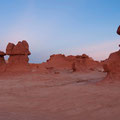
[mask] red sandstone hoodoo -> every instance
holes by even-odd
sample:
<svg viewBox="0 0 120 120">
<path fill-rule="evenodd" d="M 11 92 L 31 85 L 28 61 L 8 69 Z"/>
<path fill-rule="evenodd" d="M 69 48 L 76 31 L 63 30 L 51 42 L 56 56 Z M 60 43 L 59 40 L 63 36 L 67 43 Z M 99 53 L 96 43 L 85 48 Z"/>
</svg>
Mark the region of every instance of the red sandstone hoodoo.
<svg viewBox="0 0 120 120">
<path fill-rule="evenodd" d="M 116 51 L 118 52 L 115 52 L 111 54 L 110 55 L 108 59 L 104 61 L 103 68 L 104 66 L 104 71 L 107 72 L 107 76 L 105 80 L 120 80 L 120 51 Z"/>
<path fill-rule="evenodd" d="M 18 42 L 17 45 L 13 44 L 14 43 L 9 43 L 7 46 L 6 50 L 6 54 L 10 56 L 8 60 L 8 63 L 11 64 L 28 64 L 29 59 L 28 56 L 29 55 L 31 54 L 29 50 L 29 46 L 27 42 L 24 40 L 22 42 Z"/>
<path fill-rule="evenodd" d="M 116 52 L 115 52 L 111 54 L 110 54 L 109 58 L 104 61 L 103 63 L 104 71 L 107 72 L 107 76 L 105 80 L 111 80 L 115 81 L 116 80 L 120 80 L 120 50 Z M 117 30 L 117 34 L 120 35 L 120 25 Z"/>
<path fill-rule="evenodd" d="M 28 55 L 29 55 L 31 54 L 29 50 L 29 46 L 27 42 L 28 41 L 23 40 L 22 42 L 19 41 L 16 45 L 12 43 L 9 43 L 7 46 L 6 50 L 6 54 L 9 55 L 8 61 L 6 69 L 6 71 L 11 72 L 18 72 L 22 71 L 20 72 L 26 71 L 26 72 L 30 71 L 30 67 L 28 61 L 29 63 L 29 60 Z"/>
</svg>

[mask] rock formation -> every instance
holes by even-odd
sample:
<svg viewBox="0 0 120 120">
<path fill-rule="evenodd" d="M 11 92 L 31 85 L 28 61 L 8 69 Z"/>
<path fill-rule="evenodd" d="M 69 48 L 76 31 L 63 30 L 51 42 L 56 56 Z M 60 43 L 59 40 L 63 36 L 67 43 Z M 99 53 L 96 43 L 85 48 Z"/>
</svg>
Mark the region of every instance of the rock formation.
<svg viewBox="0 0 120 120">
<path fill-rule="evenodd" d="M 29 46 L 27 42 L 25 41 L 21 41 L 23 42 L 18 42 L 17 45 L 12 44 L 14 43 L 9 43 L 7 46 L 6 50 L 6 54 L 10 56 L 8 60 L 8 63 L 11 64 L 27 64 L 29 60 L 28 55 L 30 55 L 31 54 L 29 50 Z"/>
<path fill-rule="evenodd" d="M 57 71 L 64 71 L 79 72 L 83 72 L 97 70 L 100 68 L 101 68 L 101 64 L 99 62 L 95 61 L 87 55 L 86 54 L 74 56 L 70 55 L 71 56 L 66 56 L 62 54 L 52 55 L 51 54 L 49 61 L 48 59 L 45 63 L 39 64 L 28 64 L 29 59 L 28 56 L 29 55 L 31 54 L 29 50 L 29 46 L 27 42 L 24 39 L 22 42 L 18 42 L 16 45 L 12 43 L 8 43 L 7 47 L 6 48 L 6 54 L 5 53 L 1 51 L 0 54 L 0 63 L 5 63 L 4 56 L 4 55 L 9 55 L 8 61 L 6 65 L 6 71 L 25 71 L 29 69 L 31 71 L 32 69 L 33 73 L 35 71 L 44 71 L 45 73 L 50 72 L 55 72 L 56 74 L 60 73 Z"/>
<path fill-rule="evenodd" d="M 109 58 L 104 61 L 103 63 L 104 71 L 107 72 L 107 76 L 105 80 L 120 80 L 120 51 L 116 51 L 118 52 L 113 52 L 115 53 L 110 54 Z"/>
<path fill-rule="evenodd" d="M 29 60 L 28 55 L 29 55 L 31 54 L 29 50 L 29 46 L 27 42 L 24 40 L 22 42 L 18 42 L 16 45 L 12 43 L 9 43 L 7 46 L 6 50 L 6 54 L 9 55 L 7 67 L 7 71 L 28 71 L 30 70 L 28 62 L 29 62 Z"/>
<path fill-rule="evenodd" d="M 2 51 L 0 51 L 0 72 L 4 72 L 6 68 L 6 65 L 4 57 L 6 54 Z"/>
<path fill-rule="evenodd" d="M 46 67 L 48 69 L 52 68 L 55 69 L 53 68 L 58 69 L 70 69 L 71 68 L 70 63 L 71 62 L 67 61 L 66 56 L 62 54 L 58 54 L 56 55 L 51 55 L 49 60 L 47 60 Z"/>
<path fill-rule="evenodd" d="M 101 64 L 97 61 L 95 61 L 91 58 L 85 54 L 84 54 L 80 56 L 76 56 L 73 62 L 72 67 L 73 71 L 79 71 L 84 72 L 87 71 L 85 72 L 90 71 L 98 70 L 98 71 L 102 69 Z"/>
<path fill-rule="evenodd" d="M 120 25 L 117 30 L 117 34 L 120 35 Z"/>
<path fill-rule="evenodd" d="M 105 80 L 110 81 L 120 80 L 120 50 L 116 52 L 115 52 L 111 54 L 110 54 L 109 58 L 104 61 L 102 61 L 103 67 L 105 72 L 107 72 L 107 76 L 106 76 Z M 117 30 L 117 34 L 120 35 L 120 25 Z M 120 45 L 119 46 L 120 48 Z"/>
<path fill-rule="evenodd" d="M 51 55 L 49 61 L 48 59 L 46 63 L 43 63 L 47 70 L 51 71 L 58 70 L 67 70 L 75 72 L 83 72 L 100 69 L 102 68 L 100 63 L 96 61 L 95 61 L 91 58 L 85 54 L 81 55 L 74 56 L 70 55 L 71 56 L 66 56 L 62 54 L 59 54 L 55 55 Z"/>
<path fill-rule="evenodd" d="M 4 64 L 5 62 L 4 56 L 7 55 L 2 51 L 0 51 L 0 64 Z"/>
</svg>

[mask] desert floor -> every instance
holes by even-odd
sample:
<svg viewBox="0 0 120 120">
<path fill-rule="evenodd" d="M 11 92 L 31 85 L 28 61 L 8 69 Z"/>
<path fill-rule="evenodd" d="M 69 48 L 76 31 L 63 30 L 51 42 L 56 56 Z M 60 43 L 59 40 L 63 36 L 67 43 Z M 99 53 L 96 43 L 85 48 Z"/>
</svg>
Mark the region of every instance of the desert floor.
<svg viewBox="0 0 120 120">
<path fill-rule="evenodd" d="M 100 82 L 106 75 L 106 73 L 99 72 L 83 73 L 67 73 L 63 72 L 65 73 L 56 74 L 50 73 L 52 74 L 29 73 L 23 73 L 25 74 L 19 73 L 5 73 L 0 75 L 0 120 L 120 120 L 120 83 L 105 83 L 99 84 L 99 80 Z"/>
</svg>

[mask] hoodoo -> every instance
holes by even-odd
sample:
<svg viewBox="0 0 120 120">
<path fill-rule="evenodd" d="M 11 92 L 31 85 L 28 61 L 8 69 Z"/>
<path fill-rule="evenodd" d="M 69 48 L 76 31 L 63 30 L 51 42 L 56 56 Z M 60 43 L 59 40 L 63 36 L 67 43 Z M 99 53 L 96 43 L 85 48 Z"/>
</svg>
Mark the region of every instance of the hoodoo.
<svg viewBox="0 0 120 120">
<path fill-rule="evenodd" d="M 6 50 L 6 54 L 10 56 L 8 60 L 8 63 L 11 64 L 28 64 L 29 59 L 28 56 L 29 55 L 31 54 L 29 50 L 29 46 L 27 42 L 24 40 L 22 42 L 18 42 L 17 45 L 12 44 L 14 43 L 9 43 L 7 46 Z"/>
<path fill-rule="evenodd" d="M 118 50 L 118 51 L 111 54 L 110 54 L 109 58 L 104 61 L 103 63 L 104 71 L 107 72 L 107 76 L 105 80 L 111 80 L 115 81 L 116 80 L 120 80 L 120 50 Z M 117 30 L 117 34 L 120 35 L 120 25 Z"/>
<path fill-rule="evenodd" d="M 28 54 L 29 55 L 31 54 L 29 50 L 29 46 L 27 42 L 28 41 L 23 40 L 22 42 L 19 41 L 16 45 L 12 43 L 9 43 L 7 46 L 6 50 L 6 54 L 9 55 L 7 67 L 7 71 L 28 71 L 30 70 L 29 65 L 28 61 L 29 62 Z"/>
<path fill-rule="evenodd" d="M 120 51 L 116 51 L 118 52 L 115 52 L 111 54 L 110 55 L 108 59 L 104 61 L 104 65 L 103 65 L 105 73 L 106 72 L 107 72 L 107 76 L 105 80 L 120 80 Z"/>
</svg>

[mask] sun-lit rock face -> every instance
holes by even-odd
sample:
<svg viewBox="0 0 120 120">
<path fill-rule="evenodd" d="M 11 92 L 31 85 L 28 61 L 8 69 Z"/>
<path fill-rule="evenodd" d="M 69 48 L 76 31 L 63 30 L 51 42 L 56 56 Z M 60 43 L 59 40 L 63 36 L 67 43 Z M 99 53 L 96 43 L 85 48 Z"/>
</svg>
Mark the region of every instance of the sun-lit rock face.
<svg viewBox="0 0 120 120">
<path fill-rule="evenodd" d="M 23 40 L 22 42 L 18 42 L 16 45 L 12 43 L 9 43 L 7 46 L 6 50 L 6 54 L 10 56 L 8 60 L 8 63 L 11 64 L 27 64 L 29 60 L 28 55 L 30 55 L 31 54 L 29 50 L 29 46 L 27 42 L 28 41 Z"/>
<path fill-rule="evenodd" d="M 108 73 L 107 74 L 106 80 L 120 80 L 120 51 L 116 51 L 118 52 L 115 52 L 111 54 L 110 54 L 109 58 L 104 61 L 103 63 L 104 71 Z"/>
</svg>

